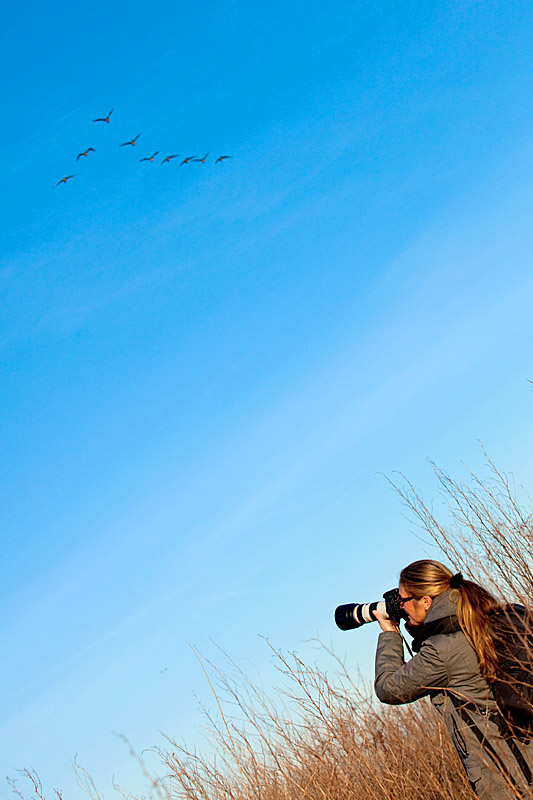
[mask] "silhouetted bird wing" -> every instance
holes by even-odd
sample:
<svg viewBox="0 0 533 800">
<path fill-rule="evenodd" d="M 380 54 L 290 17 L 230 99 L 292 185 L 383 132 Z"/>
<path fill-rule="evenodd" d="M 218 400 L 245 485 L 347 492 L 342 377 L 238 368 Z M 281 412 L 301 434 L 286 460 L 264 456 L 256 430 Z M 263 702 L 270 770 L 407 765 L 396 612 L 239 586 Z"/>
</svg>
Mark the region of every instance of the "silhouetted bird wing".
<svg viewBox="0 0 533 800">
<path fill-rule="evenodd" d="M 153 162 L 153 161 L 155 157 L 159 152 L 160 151 L 156 151 L 152 156 L 139 159 L 140 162 L 144 161 L 148 161 Z"/>
<path fill-rule="evenodd" d="M 184 164 L 186 164 L 191 160 L 197 158 L 196 154 L 192 156 L 187 157 L 181 162 L 180 166 Z"/>
<path fill-rule="evenodd" d="M 95 152 L 94 148 L 91 147 L 87 149 L 87 150 L 80 153 L 78 155 L 76 160 L 78 160 L 83 156 L 87 157 L 89 152 Z"/>
<path fill-rule="evenodd" d="M 180 154 L 175 154 L 167 156 L 161 161 L 161 164 L 166 163 L 167 163 L 172 159 L 178 157 L 179 157 Z"/>
<path fill-rule="evenodd" d="M 61 184 L 61 183 L 65 183 L 70 179 L 76 175 L 75 174 L 71 175 L 65 176 L 57 182 L 55 186 L 57 186 Z"/>
<path fill-rule="evenodd" d="M 92 121 L 95 122 L 104 122 L 109 123 L 110 121 L 110 117 L 113 112 L 113 109 L 111 109 L 106 117 L 102 118 L 97 118 Z"/>
<path fill-rule="evenodd" d="M 216 159 L 215 164 L 223 161 L 224 159 L 233 158 L 233 156 L 229 155 L 222 155 Z"/>
<path fill-rule="evenodd" d="M 127 145 L 135 146 L 135 144 L 136 140 L 140 137 L 141 133 L 138 134 L 138 135 L 131 140 L 123 143 L 119 146 L 129 146 Z"/>
</svg>

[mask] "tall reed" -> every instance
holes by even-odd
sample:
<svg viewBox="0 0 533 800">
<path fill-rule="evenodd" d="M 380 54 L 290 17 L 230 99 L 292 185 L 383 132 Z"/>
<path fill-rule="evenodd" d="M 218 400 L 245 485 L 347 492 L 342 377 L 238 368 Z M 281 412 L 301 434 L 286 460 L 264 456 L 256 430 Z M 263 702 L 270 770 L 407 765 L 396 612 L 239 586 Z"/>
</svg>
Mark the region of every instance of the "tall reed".
<svg viewBox="0 0 533 800">
<path fill-rule="evenodd" d="M 354 798 L 365 800 L 465 800 L 473 797 L 447 733 L 428 702 L 402 708 L 381 706 L 353 682 L 339 661 L 335 679 L 315 665 L 309 666 L 295 654 L 287 655 L 277 652 L 275 656 L 284 684 L 274 698 L 268 697 L 242 675 L 237 682 L 230 682 L 223 671 L 210 665 L 217 684 L 212 684 L 218 703 L 218 716 L 210 719 L 211 756 L 192 751 L 172 739 L 159 753 L 165 768 L 165 791 L 172 800 L 335 800 Z"/>
</svg>

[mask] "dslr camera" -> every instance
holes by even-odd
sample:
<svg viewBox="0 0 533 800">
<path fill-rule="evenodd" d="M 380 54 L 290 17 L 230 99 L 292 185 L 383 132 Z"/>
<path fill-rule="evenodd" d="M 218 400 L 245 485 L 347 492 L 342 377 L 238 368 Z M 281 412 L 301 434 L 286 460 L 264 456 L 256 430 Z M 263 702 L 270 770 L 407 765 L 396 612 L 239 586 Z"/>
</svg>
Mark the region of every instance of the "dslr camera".
<svg viewBox="0 0 533 800">
<path fill-rule="evenodd" d="M 363 604 L 356 604 L 352 603 L 338 606 L 335 611 L 335 621 L 338 627 L 343 631 L 359 628 L 364 624 L 375 620 L 374 612 L 376 611 L 384 617 L 398 624 L 402 620 L 407 620 L 407 613 L 400 607 L 399 592 L 398 587 L 385 592 L 383 595 L 384 600 Z"/>
</svg>

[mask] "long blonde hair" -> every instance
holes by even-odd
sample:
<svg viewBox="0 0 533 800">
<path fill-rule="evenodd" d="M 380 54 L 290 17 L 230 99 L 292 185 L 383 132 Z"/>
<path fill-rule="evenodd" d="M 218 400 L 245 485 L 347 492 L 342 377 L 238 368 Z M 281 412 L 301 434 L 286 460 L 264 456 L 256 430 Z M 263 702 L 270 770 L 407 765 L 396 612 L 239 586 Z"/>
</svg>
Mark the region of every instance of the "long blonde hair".
<svg viewBox="0 0 533 800">
<path fill-rule="evenodd" d="M 496 679 L 497 659 L 493 638 L 490 633 L 489 616 L 495 610 L 501 608 L 501 604 L 486 590 L 474 582 L 464 579 L 458 574 L 454 576 L 449 568 L 437 561 L 428 559 L 413 562 L 400 572 L 400 582 L 408 594 L 416 598 L 427 596 L 433 598 L 450 589 L 454 590 L 450 599 L 457 604 L 457 618 L 462 630 L 477 654 L 482 673 L 488 681 Z"/>
</svg>

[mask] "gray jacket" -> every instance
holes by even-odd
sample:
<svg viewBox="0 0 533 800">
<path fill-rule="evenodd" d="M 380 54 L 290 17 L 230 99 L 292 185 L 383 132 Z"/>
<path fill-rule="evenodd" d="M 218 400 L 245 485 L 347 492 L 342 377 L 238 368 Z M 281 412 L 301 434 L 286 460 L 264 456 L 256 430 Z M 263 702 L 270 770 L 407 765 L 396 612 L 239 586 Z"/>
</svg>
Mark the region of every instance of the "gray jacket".
<svg viewBox="0 0 533 800">
<path fill-rule="evenodd" d="M 517 796 L 510 784 L 518 784 L 524 791 L 524 797 L 533 797 L 533 787 L 528 787 L 516 756 L 522 758 L 533 774 L 533 744 L 521 744 L 513 740 L 514 755 L 509 745 L 501 736 L 494 720 L 497 710 L 489 685 L 481 674 L 476 653 L 461 630 L 450 633 L 437 633 L 424 640 L 419 652 L 405 664 L 402 639 L 397 632 L 381 632 L 378 641 L 375 670 L 375 691 L 380 701 L 390 704 L 404 704 L 429 695 L 433 704 L 442 715 L 473 788 L 485 800 L 508 800 Z M 449 590 L 434 598 L 424 624 L 453 619 L 457 614 Z M 467 711 L 457 709 L 450 697 L 450 692 L 464 704 Z M 501 775 L 503 770 L 511 774 L 510 781 Z"/>
</svg>

